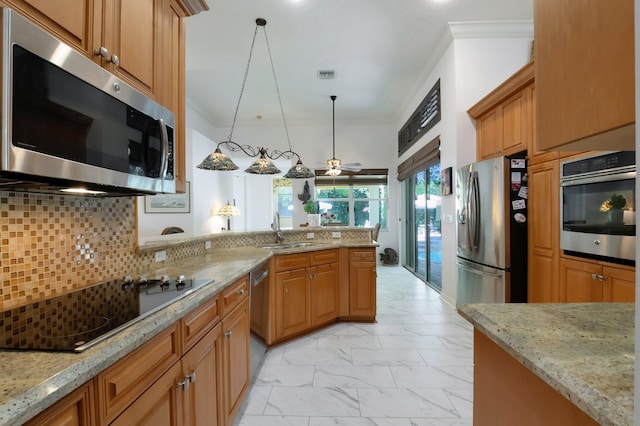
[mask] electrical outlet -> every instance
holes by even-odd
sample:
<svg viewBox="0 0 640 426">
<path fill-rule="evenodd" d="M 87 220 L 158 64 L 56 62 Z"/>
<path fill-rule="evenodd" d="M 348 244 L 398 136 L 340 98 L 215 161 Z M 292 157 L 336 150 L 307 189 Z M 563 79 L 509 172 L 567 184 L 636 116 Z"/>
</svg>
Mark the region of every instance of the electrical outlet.
<svg viewBox="0 0 640 426">
<path fill-rule="evenodd" d="M 314 239 L 315 237 L 315 236 L 314 232 L 308 232 L 306 235 L 307 239 Z"/>
<path fill-rule="evenodd" d="M 155 252 L 155 262 L 159 262 L 167 260 L 166 259 L 166 251 L 164 250 L 159 251 Z"/>
<path fill-rule="evenodd" d="M 337 239 L 341 238 L 341 232 L 332 232 L 332 237 L 335 238 L 339 238 Z"/>
<path fill-rule="evenodd" d="M 205 244 L 205 249 L 211 249 L 212 245 L 211 241 L 206 241 Z"/>
</svg>

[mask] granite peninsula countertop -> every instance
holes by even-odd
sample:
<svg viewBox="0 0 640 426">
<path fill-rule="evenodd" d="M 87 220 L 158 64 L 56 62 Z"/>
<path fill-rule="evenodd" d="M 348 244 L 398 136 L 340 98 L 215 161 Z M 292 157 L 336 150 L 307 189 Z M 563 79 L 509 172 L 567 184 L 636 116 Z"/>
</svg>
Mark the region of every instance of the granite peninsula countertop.
<svg viewBox="0 0 640 426">
<path fill-rule="evenodd" d="M 634 331 L 635 303 L 574 303 L 568 304 L 468 304 L 458 308 L 459 313 L 468 320 L 481 332 L 566 398 L 603 425 L 633 425 L 634 411 Z"/>
<path fill-rule="evenodd" d="M 247 246 L 212 251 L 207 254 L 160 265 L 157 270 L 151 271 L 152 275 L 169 274 L 184 274 L 187 278 L 208 279 L 212 281 L 173 303 L 81 353 L 1 350 L 0 377 L 0 426 L 14 426 L 22 424 L 58 401 L 171 325 L 202 303 L 275 254 L 285 254 L 345 247 L 378 247 L 376 242 L 360 240 L 337 240 L 333 241 L 318 241 L 312 246 L 277 249 L 273 250 Z"/>
</svg>

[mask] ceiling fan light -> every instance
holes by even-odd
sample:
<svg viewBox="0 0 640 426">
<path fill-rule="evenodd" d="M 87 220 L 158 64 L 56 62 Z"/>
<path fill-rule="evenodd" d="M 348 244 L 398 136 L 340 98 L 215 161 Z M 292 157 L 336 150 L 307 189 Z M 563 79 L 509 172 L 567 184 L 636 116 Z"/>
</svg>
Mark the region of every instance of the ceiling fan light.
<svg viewBox="0 0 640 426">
<path fill-rule="evenodd" d="M 215 151 L 207 156 L 197 167 L 204 170 L 225 171 L 237 170 L 239 167 L 225 154 L 217 147 Z"/>
<path fill-rule="evenodd" d="M 329 176 L 333 176 L 333 177 L 337 176 L 341 174 L 341 169 L 337 168 L 331 168 L 325 172 L 325 175 Z"/>
</svg>

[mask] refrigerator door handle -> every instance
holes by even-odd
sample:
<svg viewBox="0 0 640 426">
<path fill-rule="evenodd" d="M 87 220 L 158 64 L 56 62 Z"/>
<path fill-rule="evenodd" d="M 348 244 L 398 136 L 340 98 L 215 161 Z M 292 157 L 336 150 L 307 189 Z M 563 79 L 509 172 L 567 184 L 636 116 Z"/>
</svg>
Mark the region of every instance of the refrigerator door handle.
<svg viewBox="0 0 640 426">
<path fill-rule="evenodd" d="M 473 249 L 477 249 L 479 244 L 480 231 L 479 222 L 480 224 L 479 194 L 479 185 L 477 172 L 471 172 L 470 178 L 468 203 L 469 219 L 469 229 L 471 245 Z"/>
</svg>

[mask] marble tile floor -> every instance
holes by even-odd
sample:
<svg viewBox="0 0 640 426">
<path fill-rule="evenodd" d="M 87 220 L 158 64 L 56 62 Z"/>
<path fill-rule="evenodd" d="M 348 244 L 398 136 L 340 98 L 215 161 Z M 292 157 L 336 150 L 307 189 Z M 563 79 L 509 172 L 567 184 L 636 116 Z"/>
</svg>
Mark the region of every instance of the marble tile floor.
<svg viewBox="0 0 640 426">
<path fill-rule="evenodd" d="M 377 301 L 378 305 L 377 323 L 339 323 L 270 349 L 234 422 L 234 426 L 447 426 L 472 425 L 473 345 L 471 325 L 456 313 L 455 309 L 441 300 L 438 294 L 402 267 L 380 267 L 378 271 Z"/>
</svg>

